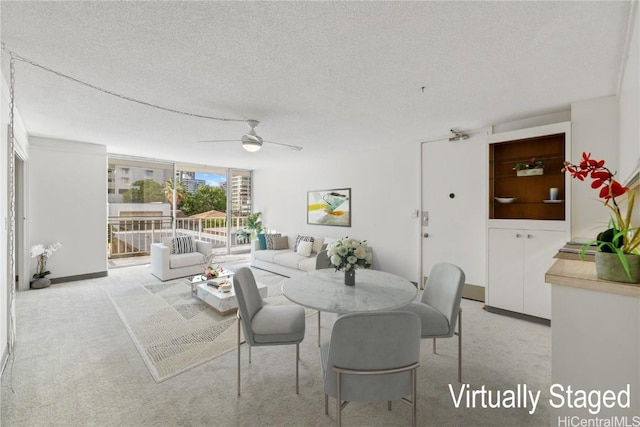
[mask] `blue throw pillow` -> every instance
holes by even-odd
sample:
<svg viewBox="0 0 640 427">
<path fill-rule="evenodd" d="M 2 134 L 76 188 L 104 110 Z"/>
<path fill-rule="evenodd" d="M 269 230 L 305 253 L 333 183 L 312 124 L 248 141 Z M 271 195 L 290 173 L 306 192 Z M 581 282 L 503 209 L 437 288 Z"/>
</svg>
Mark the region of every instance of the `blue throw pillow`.
<svg viewBox="0 0 640 427">
<path fill-rule="evenodd" d="M 258 234 L 257 237 L 258 237 L 259 245 L 259 249 L 261 250 L 265 250 L 267 247 L 266 242 L 266 238 L 264 234 Z"/>
</svg>

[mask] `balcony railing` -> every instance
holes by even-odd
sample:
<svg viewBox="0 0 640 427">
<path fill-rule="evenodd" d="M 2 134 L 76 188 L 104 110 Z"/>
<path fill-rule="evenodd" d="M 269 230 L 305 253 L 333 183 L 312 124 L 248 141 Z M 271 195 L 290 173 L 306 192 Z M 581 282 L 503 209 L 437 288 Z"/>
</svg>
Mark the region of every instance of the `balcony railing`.
<svg viewBox="0 0 640 427">
<path fill-rule="evenodd" d="M 151 244 L 162 242 L 162 238 L 173 237 L 172 227 L 173 221 L 171 217 L 149 216 L 129 217 L 108 217 L 108 258 L 119 258 L 149 255 Z M 190 235 L 197 239 L 211 242 L 214 248 L 227 247 L 227 223 L 226 218 L 208 218 L 204 219 L 178 218 L 176 222 L 175 236 L 181 236 Z M 242 229 L 246 223 L 246 216 L 232 218 L 230 246 L 249 244 L 248 240 L 236 235 L 237 230 Z"/>
</svg>

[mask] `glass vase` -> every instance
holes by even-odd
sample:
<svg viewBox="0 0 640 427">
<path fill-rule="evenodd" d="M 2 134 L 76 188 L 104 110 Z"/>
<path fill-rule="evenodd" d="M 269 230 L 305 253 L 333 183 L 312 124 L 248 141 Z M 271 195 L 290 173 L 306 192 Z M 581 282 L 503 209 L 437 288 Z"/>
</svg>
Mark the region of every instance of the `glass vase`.
<svg viewBox="0 0 640 427">
<path fill-rule="evenodd" d="M 355 284 L 355 269 L 351 269 L 344 272 L 345 274 L 345 285 L 350 286 L 354 286 Z"/>
</svg>

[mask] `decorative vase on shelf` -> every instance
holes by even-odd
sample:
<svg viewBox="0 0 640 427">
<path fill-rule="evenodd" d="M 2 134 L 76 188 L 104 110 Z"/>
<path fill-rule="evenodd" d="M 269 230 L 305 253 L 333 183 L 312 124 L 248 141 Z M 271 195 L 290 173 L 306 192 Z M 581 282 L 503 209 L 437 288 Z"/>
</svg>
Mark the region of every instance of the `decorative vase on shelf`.
<svg viewBox="0 0 640 427">
<path fill-rule="evenodd" d="M 344 272 L 345 274 L 345 285 L 350 286 L 354 286 L 355 284 L 355 269 L 351 269 Z"/>
<path fill-rule="evenodd" d="M 627 274 L 617 253 L 611 253 L 598 251 L 595 253 L 596 273 L 598 278 L 604 280 L 627 283 L 640 283 L 640 255 L 632 254 L 624 254 L 629 267 L 631 279 Z"/>
</svg>

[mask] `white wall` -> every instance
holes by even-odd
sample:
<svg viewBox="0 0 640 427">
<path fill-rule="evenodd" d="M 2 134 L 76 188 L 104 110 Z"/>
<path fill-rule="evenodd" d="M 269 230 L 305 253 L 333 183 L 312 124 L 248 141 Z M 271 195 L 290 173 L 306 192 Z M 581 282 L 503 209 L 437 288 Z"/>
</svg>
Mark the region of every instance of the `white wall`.
<svg viewBox="0 0 640 427">
<path fill-rule="evenodd" d="M 594 159 L 607 161 L 605 165 L 613 171 L 618 170 L 619 136 L 618 128 L 619 118 L 617 96 L 606 97 L 572 103 L 572 137 L 573 141 L 571 159 L 573 163 L 579 163 L 583 152 L 590 152 Z M 571 235 L 573 239 L 590 240 L 594 239 L 598 232 L 603 231 L 608 223 L 610 211 L 604 206 L 598 197 L 598 192 L 590 187 L 590 180 L 582 181 L 572 179 L 571 183 L 572 195 L 572 214 Z"/>
<path fill-rule="evenodd" d="M 32 137 L 30 143 L 29 185 L 30 184 L 28 217 L 29 237 L 29 246 L 40 243 L 46 245 L 59 241 L 64 245 L 48 259 L 47 267 L 51 272 L 50 279 L 107 272 L 107 155 L 105 146 L 78 142 Z M 36 271 L 36 263 L 34 258 L 31 264 L 31 275 Z"/>
<path fill-rule="evenodd" d="M 619 169 L 621 182 L 627 182 L 640 168 L 640 87 L 639 83 L 640 79 L 640 48 L 639 35 L 640 7 L 635 3 L 634 27 L 632 31 L 632 37 L 629 44 L 629 54 L 625 66 L 620 87 L 619 100 L 620 121 L 619 125 L 620 133 L 620 162 Z"/>
<path fill-rule="evenodd" d="M 374 268 L 401 275 L 412 281 L 418 281 L 420 231 L 418 218 L 412 216 L 412 211 L 420 208 L 419 201 L 419 174 L 420 158 L 419 143 L 399 145 L 393 149 L 369 150 L 362 152 L 349 152 L 335 153 L 318 159 L 316 163 L 294 164 L 284 167 L 256 170 L 254 174 L 254 211 L 262 212 L 264 226 L 288 234 L 306 233 L 313 235 L 324 235 L 340 238 L 345 236 L 368 241 L 374 251 Z M 338 227 L 306 224 L 306 203 L 307 191 L 351 187 L 352 227 Z"/>
</svg>

